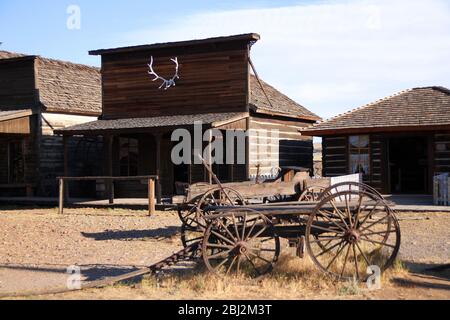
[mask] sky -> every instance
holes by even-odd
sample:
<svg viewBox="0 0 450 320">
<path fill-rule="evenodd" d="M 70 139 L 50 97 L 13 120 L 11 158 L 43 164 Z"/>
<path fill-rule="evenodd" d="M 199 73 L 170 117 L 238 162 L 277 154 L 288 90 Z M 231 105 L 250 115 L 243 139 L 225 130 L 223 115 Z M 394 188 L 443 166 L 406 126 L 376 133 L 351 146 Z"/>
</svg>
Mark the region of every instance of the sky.
<svg viewBox="0 0 450 320">
<path fill-rule="evenodd" d="M 212 37 L 253 32 L 261 34 L 261 40 L 252 48 L 252 58 L 261 78 L 323 118 L 329 118 L 409 88 L 435 85 L 450 88 L 450 0 L 366 0 L 278 1 L 259 0 L 237 1 L 173 0 L 169 1 L 119 0 L 57 0 L 0 0 L 0 50 L 14 51 L 98 66 L 101 58 L 88 55 L 88 50 L 134 45 Z"/>
</svg>

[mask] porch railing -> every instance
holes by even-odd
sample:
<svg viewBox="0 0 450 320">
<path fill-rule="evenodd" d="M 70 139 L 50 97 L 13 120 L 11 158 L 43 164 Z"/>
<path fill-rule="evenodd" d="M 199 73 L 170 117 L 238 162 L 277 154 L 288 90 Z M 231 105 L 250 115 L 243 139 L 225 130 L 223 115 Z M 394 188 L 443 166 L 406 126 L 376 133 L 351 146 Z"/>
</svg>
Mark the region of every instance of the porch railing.
<svg viewBox="0 0 450 320">
<path fill-rule="evenodd" d="M 433 194 L 433 200 L 435 205 L 437 205 L 450 206 L 450 178 L 448 173 L 443 173 L 445 174 L 439 174 L 435 176 L 434 175 Z"/>
<path fill-rule="evenodd" d="M 109 204 L 114 204 L 114 181 L 137 181 L 146 180 L 148 185 L 148 210 L 150 216 L 154 214 L 156 210 L 156 200 L 161 204 L 161 196 L 159 180 L 159 176 L 145 176 L 123 177 L 112 177 L 100 176 L 98 177 L 61 177 L 57 178 L 59 181 L 59 214 L 63 214 L 65 201 L 69 199 L 68 189 L 65 188 L 67 182 L 74 181 L 104 181 L 108 187 L 109 199 Z"/>
</svg>

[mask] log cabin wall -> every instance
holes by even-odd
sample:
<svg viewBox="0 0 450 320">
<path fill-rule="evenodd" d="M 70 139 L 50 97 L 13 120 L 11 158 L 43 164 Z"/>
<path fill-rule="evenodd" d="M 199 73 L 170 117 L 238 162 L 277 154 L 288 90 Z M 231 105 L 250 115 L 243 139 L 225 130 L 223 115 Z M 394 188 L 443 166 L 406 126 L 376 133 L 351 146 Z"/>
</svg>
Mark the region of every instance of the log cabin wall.
<svg viewBox="0 0 450 320">
<path fill-rule="evenodd" d="M 36 105 L 35 74 L 34 71 L 34 59 L 21 59 L 1 60 L 0 58 L 0 105 L 3 111 L 24 108 L 30 109 Z"/>
<path fill-rule="evenodd" d="M 434 155 L 433 159 L 434 173 L 450 173 L 450 131 L 442 131 L 440 132 L 436 132 L 433 137 L 434 141 L 433 150 L 434 148 Z"/>
<path fill-rule="evenodd" d="M 182 48 L 162 49 L 147 51 L 138 51 L 127 53 L 117 53 L 102 55 L 103 117 L 109 119 L 204 113 L 231 112 L 243 112 L 247 110 L 247 101 L 249 81 L 248 74 L 248 58 L 249 52 L 247 42 L 232 42 L 210 46 L 199 46 Z M 180 79 L 176 81 L 176 86 L 167 90 L 157 89 L 161 84 L 160 80 L 153 82 L 153 77 L 148 74 L 151 55 L 154 57 L 153 69 L 162 77 L 169 78 L 175 74 L 175 65 L 170 59 L 178 56 Z"/>
<path fill-rule="evenodd" d="M 328 136 L 323 138 L 322 142 L 323 154 L 323 175 L 326 177 L 334 177 L 351 174 L 349 160 L 349 136 Z M 370 168 L 368 174 L 363 175 L 363 182 L 370 185 L 381 192 L 388 192 L 387 165 L 386 140 L 382 134 L 371 134 L 369 137 L 369 158 Z"/>
<path fill-rule="evenodd" d="M 96 117 L 49 113 L 43 113 L 41 116 L 41 134 L 39 140 L 39 185 L 36 193 L 41 196 L 53 196 L 57 194 L 58 186 L 56 178 L 59 176 L 64 176 L 64 156 L 63 137 L 52 134 L 54 130 L 77 124 L 94 121 Z M 67 176 L 92 176 L 99 175 L 102 170 L 102 150 L 103 146 L 101 138 L 93 137 L 70 137 L 67 142 L 67 148 L 69 157 L 68 162 L 69 171 Z M 89 182 L 74 182 L 69 184 L 70 195 L 76 197 L 82 197 L 95 196 L 95 183 Z"/>
<path fill-rule="evenodd" d="M 256 177 L 257 171 L 257 165 L 260 165 L 260 174 L 265 175 L 270 175 L 272 166 L 284 167 L 289 166 L 298 166 L 313 169 L 313 139 L 308 136 L 304 136 L 298 131 L 312 124 L 311 122 L 299 120 L 287 119 L 279 117 L 261 116 L 252 116 L 249 125 L 250 129 L 249 148 L 249 174 L 252 178 Z"/>
</svg>

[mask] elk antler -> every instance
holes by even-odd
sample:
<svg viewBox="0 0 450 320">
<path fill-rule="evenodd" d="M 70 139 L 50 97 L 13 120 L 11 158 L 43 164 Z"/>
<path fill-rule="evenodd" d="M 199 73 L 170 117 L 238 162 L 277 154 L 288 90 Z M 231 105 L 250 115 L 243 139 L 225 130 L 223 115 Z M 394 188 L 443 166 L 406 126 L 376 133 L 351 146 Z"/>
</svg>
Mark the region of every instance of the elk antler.
<svg viewBox="0 0 450 320">
<path fill-rule="evenodd" d="M 162 80 L 163 82 L 159 88 L 160 89 L 164 88 L 164 90 L 166 90 L 173 86 L 177 86 L 175 80 L 179 79 L 178 70 L 179 72 L 179 67 L 178 58 L 171 59 L 171 61 L 175 63 L 176 67 L 176 71 L 174 76 L 170 79 L 168 80 L 160 76 L 155 72 L 153 68 L 153 64 L 154 60 L 152 55 L 151 59 L 150 64 L 148 64 L 150 70 L 148 73 L 151 75 L 155 76 L 155 77 L 152 81 Z"/>
</svg>

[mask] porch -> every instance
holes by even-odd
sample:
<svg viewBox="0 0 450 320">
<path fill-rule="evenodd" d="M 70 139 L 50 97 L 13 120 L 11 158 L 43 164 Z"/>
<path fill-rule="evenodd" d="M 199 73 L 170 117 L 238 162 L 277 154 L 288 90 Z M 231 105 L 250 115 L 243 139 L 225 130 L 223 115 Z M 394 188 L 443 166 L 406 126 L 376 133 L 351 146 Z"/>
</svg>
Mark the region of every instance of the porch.
<svg viewBox="0 0 450 320">
<path fill-rule="evenodd" d="M 96 175 L 107 177 L 123 177 L 158 176 L 156 187 L 157 198 L 159 199 L 181 193 L 186 185 L 198 182 L 212 182 L 212 175 L 204 169 L 203 165 L 195 163 L 194 155 L 202 152 L 207 143 L 213 142 L 211 135 L 205 142 L 204 133 L 210 129 L 216 129 L 220 131 L 233 130 L 245 130 L 247 126 L 247 113 L 218 113 L 214 114 L 186 115 L 163 117 L 108 120 L 101 120 L 64 129 L 55 132 L 64 136 L 64 170 L 66 178 L 75 164 L 70 163 L 67 146 L 70 139 L 77 136 L 89 136 L 102 137 L 103 143 L 103 170 Z M 127 199 L 144 198 L 148 196 L 147 184 L 137 179 L 133 181 L 123 179 L 115 182 L 114 192 L 117 197 Z M 180 129 L 189 134 L 190 155 L 181 154 L 184 160 L 182 164 L 175 164 L 172 160 L 172 148 L 180 142 L 171 142 L 172 134 L 176 129 Z M 247 179 L 248 175 L 247 164 L 225 165 L 215 165 L 215 172 L 224 181 L 242 181 Z M 89 198 L 100 199 L 109 197 L 111 186 L 98 181 L 86 187 L 91 188 L 92 192 Z M 194 141 L 197 136 L 204 142 L 198 147 Z M 186 157 L 191 159 L 190 163 L 185 162 Z M 70 194 L 70 197 L 78 197 L 78 194 Z M 201 127 L 195 127 L 199 122 Z"/>
</svg>

